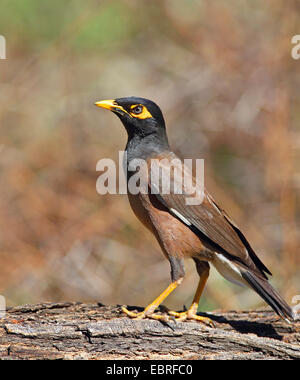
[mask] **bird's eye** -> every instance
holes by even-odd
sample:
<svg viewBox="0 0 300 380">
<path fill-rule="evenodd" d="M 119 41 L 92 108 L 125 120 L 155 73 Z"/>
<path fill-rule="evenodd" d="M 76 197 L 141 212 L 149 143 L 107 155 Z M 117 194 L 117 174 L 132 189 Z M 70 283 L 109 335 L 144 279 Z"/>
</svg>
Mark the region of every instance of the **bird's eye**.
<svg viewBox="0 0 300 380">
<path fill-rule="evenodd" d="M 139 105 L 137 106 L 135 106 L 132 110 L 132 111 L 134 114 L 138 114 L 142 113 L 143 109 L 143 106 Z"/>
</svg>

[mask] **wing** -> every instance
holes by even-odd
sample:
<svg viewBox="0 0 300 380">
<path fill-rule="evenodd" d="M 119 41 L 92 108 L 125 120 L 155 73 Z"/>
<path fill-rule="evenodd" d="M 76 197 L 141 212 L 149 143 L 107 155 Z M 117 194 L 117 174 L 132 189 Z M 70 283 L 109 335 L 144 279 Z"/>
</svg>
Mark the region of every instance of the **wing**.
<svg viewBox="0 0 300 380">
<path fill-rule="evenodd" d="M 238 262 L 243 266 L 266 278 L 265 272 L 271 274 L 270 272 L 257 256 L 251 247 L 248 241 L 240 230 L 229 217 L 216 203 L 207 191 L 199 185 L 189 169 L 183 165 L 182 161 L 173 153 L 169 153 L 160 157 L 156 156 L 156 170 L 151 159 L 148 162 L 148 168 L 151 168 L 149 178 L 149 184 L 151 191 L 155 193 L 159 201 L 175 216 L 190 228 L 204 242 L 212 249 L 219 253 L 223 254 L 230 259 Z M 191 200 L 193 196 L 194 204 L 188 204 L 187 199 Z M 165 184 L 170 181 L 170 187 L 166 189 Z M 186 181 L 181 180 L 185 176 Z M 182 191 L 178 194 L 180 187 Z"/>
</svg>

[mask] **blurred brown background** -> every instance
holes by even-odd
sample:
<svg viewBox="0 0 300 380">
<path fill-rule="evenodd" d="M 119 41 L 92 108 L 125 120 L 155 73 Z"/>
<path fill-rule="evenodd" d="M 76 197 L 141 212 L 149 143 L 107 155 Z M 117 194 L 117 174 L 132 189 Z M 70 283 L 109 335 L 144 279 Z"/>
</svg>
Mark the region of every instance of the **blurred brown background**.
<svg viewBox="0 0 300 380">
<path fill-rule="evenodd" d="M 8 305 L 68 300 L 145 305 L 170 283 L 169 266 L 153 238 L 135 218 L 124 195 L 99 195 L 96 191 L 96 162 L 103 157 L 117 159 L 126 142 L 125 132 L 119 120 L 109 112 L 100 111 L 92 104 L 97 100 L 135 95 L 153 99 L 161 106 L 167 123 L 170 141 L 175 151 L 185 158 L 205 158 L 206 187 L 240 226 L 261 258 L 273 273 L 272 282 L 291 304 L 292 295 L 300 294 L 299 264 L 300 238 L 299 225 L 300 151 L 300 62 L 291 58 L 291 36 L 300 33 L 300 2 L 279 0 L 268 1 L 116 0 L 103 1 L 55 0 L 50 1 L 28 0 L 1 0 L 0 32 L 7 40 L 7 59 L 0 62 L 0 293 L 6 297 Z M 230 284 L 213 269 L 201 305 L 202 310 L 221 308 L 253 308 L 264 304 L 253 291 Z M 197 277 L 193 262 L 186 261 L 187 276 L 182 286 L 164 303 L 176 309 L 189 305 L 197 284 Z"/>
</svg>

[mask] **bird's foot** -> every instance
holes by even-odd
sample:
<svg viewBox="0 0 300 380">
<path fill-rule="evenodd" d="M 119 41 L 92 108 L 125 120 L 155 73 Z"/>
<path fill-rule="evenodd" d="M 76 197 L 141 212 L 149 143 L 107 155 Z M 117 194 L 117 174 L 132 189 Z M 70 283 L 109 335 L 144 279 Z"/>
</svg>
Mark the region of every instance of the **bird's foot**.
<svg viewBox="0 0 300 380">
<path fill-rule="evenodd" d="M 143 318 L 148 318 L 158 320 L 165 322 L 167 322 L 171 320 L 174 320 L 174 317 L 172 317 L 165 313 L 164 314 L 160 314 L 154 313 L 154 310 L 149 309 L 145 308 L 142 312 L 134 312 L 129 310 L 124 306 L 121 307 L 123 313 L 124 313 L 131 318 L 138 320 L 145 319 Z"/>
<path fill-rule="evenodd" d="M 195 320 L 203 323 L 210 326 L 211 327 L 216 327 L 215 324 L 210 318 L 202 316 L 197 315 L 195 311 L 191 309 L 188 310 L 183 312 L 168 311 L 168 314 L 173 317 L 174 317 L 176 321 Z"/>
</svg>

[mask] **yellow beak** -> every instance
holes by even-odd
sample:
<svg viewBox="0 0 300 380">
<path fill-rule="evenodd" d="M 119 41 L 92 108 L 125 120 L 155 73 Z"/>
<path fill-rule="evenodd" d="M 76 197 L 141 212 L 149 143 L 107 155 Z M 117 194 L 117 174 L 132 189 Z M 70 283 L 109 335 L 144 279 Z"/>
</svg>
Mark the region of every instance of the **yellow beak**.
<svg viewBox="0 0 300 380">
<path fill-rule="evenodd" d="M 110 110 L 117 113 L 126 114 L 130 115 L 123 107 L 116 103 L 116 101 L 111 99 L 112 100 L 106 100 L 95 102 L 94 104 L 99 107 Z"/>
<path fill-rule="evenodd" d="M 122 108 L 116 104 L 115 101 L 116 100 L 102 100 L 104 101 L 100 101 L 93 103 L 97 106 L 105 109 L 112 110 L 115 108 Z"/>
</svg>

